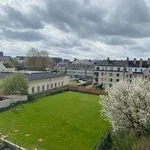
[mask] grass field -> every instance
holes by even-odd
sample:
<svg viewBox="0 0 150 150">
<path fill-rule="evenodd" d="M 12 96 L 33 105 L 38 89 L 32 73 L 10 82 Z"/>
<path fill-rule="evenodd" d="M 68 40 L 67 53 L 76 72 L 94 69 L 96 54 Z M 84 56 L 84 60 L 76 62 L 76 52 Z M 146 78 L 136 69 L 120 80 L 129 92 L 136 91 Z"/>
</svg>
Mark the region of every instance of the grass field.
<svg viewBox="0 0 150 150">
<path fill-rule="evenodd" d="M 22 146 L 28 150 L 32 150 L 36 148 L 39 150 L 92 150 L 99 140 L 106 132 L 109 128 L 109 123 L 104 120 L 100 113 L 100 107 L 98 103 L 99 97 L 94 95 L 85 94 L 73 92 L 66 92 L 63 93 L 47 97 L 31 102 L 16 107 L 10 110 L 0 113 L 0 130 L 3 134 L 8 135 L 8 140 L 9 140 Z"/>
</svg>

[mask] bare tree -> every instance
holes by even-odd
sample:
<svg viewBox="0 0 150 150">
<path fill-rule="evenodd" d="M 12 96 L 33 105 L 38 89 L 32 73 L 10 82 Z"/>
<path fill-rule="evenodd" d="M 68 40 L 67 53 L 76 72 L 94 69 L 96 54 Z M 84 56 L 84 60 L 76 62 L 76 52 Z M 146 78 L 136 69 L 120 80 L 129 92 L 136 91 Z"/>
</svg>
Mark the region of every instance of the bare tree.
<svg viewBox="0 0 150 150">
<path fill-rule="evenodd" d="M 27 52 L 27 58 L 26 63 L 25 61 L 26 66 L 30 66 L 34 68 L 35 67 L 37 66 L 38 58 L 39 56 L 40 58 L 40 53 L 38 49 L 32 48 Z"/>
</svg>

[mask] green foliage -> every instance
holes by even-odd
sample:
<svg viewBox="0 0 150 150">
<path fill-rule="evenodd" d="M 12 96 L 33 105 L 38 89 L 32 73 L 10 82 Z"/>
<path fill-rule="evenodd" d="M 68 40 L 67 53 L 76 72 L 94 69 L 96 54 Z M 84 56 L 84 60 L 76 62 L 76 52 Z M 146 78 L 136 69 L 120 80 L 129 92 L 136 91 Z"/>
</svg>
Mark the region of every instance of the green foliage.
<svg viewBox="0 0 150 150">
<path fill-rule="evenodd" d="M 93 150 L 116 150 L 113 143 L 111 135 L 111 128 L 100 141 L 95 147 Z"/>
<path fill-rule="evenodd" d="M 10 61 L 6 61 L 4 64 L 9 68 L 13 68 L 14 67 L 12 63 Z"/>
<path fill-rule="evenodd" d="M 136 142 L 135 143 L 133 146 L 132 150 L 150 150 L 150 137 L 146 136 L 144 137 L 142 137 Z"/>
<path fill-rule="evenodd" d="M 131 133 L 127 132 L 129 133 L 116 133 L 112 134 L 112 136 L 113 142 L 117 150 L 132 150 L 132 148 L 134 144 L 138 139 L 138 138 L 134 132 L 129 132 Z"/>
<path fill-rule="evenodd" d="M 18 72 L 16 73 L 15 73 L 11 76 L 7 77 L 4 79 L 3 80 L 1 84 L 1 88 L 4 93 L 9 94 L 27 94 L 28 86 L 28 81 L 24 76 L 22 73 Z"/>
<path fill-rule="evenodd" d="M 25 107 L 17 106 L 14 113 L 14 108 L 4 112 L 0 113 L 0 132 L 4 134 L 4 135 L 8 135 L 8 140 L 9 140 L 15 143 L 17 141 L 20 145 L 28 150 L 32 150 L 36 148 L 39 150 L 45 149 L 46 150 L 92 150 L 95 145 L 99 139 L 103 137 L 103 136 L 107 131 L 110 127 L 110 124 L 104 120 L 103 116 L 99 112 L 101 108 L 98 103 L 99 97 L 94 95 L 80 93 L 74 92 L 66 92 L 54 95 L 45 97 L 37 100 L 28 102 L 22 105 Z M 44 140 L 41 142 L 37 141 L 41 138 Z M 26 134 L 30 134 L 30 136 L 26 136 Z M 16 129 L 19 132 L 15 132 Z"/>
</svg>

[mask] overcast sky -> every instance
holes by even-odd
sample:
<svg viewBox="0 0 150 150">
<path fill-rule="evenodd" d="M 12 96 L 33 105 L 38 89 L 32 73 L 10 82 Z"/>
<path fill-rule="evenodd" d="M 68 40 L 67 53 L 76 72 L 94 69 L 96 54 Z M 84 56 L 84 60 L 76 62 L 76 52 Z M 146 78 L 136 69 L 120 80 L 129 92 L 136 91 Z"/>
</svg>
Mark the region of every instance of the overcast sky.
<svg viewBox="0 0 150 150">
<path fill-rule="evenodd" d="M 79 59 L 104 59 L 107 57 L 114 59 L 124 59 L 128 56 L 132 59 L 135 57 L 144 59 L 150 57 L 150 0 L 0 0 L 0 51 L 4 51 L 5 55 L 10 55 L 14 56 L 19 55 L 25 55 L 28 50 L 33 47 L 42 50 L 47 50 L 51 56 L 54 56 L 72 59 L 75 57 Z"/>
</svg>

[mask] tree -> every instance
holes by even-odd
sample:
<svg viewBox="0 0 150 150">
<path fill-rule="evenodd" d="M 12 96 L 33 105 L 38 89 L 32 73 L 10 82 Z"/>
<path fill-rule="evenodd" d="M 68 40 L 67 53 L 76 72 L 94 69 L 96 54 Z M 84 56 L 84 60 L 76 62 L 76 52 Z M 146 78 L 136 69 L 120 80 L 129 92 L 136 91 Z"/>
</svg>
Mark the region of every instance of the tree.
<svg viewBox="0 0 150 150">
<path fill-rule="evenodd" d="M 136 78 L 130 83 L 127 81 L 122 81 L 116 84 L 111 88 L 108 88 L 108 95 L 106 96 L 101 96 L 100 98 L 100 102 L 102 105 L 103 111 L 102 111 L 104 115 L 110 121 L 112 125 L 113 131 L 131 131 L 131 130 L 135 132 L 137 136 L 141 136 L 141 134 L 145 133 L 148 128 L 149 130 L 150 126 L 150 82 L 141 78 Z"/>
<path fill-rule="evenodd" d="M 8 60 L 3 64 L 7 65 L 7 67 L 12 68 L 14 67 L 12 63 Z"/>
<path fill-rule="evenodd" d="M 37 65 L 39 61 L 38 57 L 39 59 L 40 56 L 40 51 L 39 53 L 38 49 L 32 48 L 27 52 L 27 59 L 25 63 L 27 66 L 30 66 L 34 68 L 35 67 L 39 65 Z"/>
<path fill-rule="evenodd" d="M 50 60 L 49 54 L 48 52 L 44 50 L 40 51 L 37 49 L 33 48 L 29 50 L 27 54 L 27 59 L 25 63 L 26 66 L 29 66 L 33 68 L 34 69 L 36 67 L 42 69 L 40 70 L 45 70 L 48 65 L 49 67 L 50 62 L 51 64 L 51 58 Z"/>
<path fill-rule="evenodd" d="M 48 52 L 43 50 L 44 51 L 40 51 L 40 55 L 41 59 L 40 57 L 41 66 L 42 68 L 46 68 L 46 67 L 49 62 L 49 56 Z"/>
<path fill-rule="evenodd" d="M 1 86 L 3 92 L 7 94 L 27 94 L 28 86 L 28 80 L 23 76 L 25 75 L 19 72 L 17 72 L 12 75 L 8 77 L 7 77 L 2 81 Z"/>
</svg>

